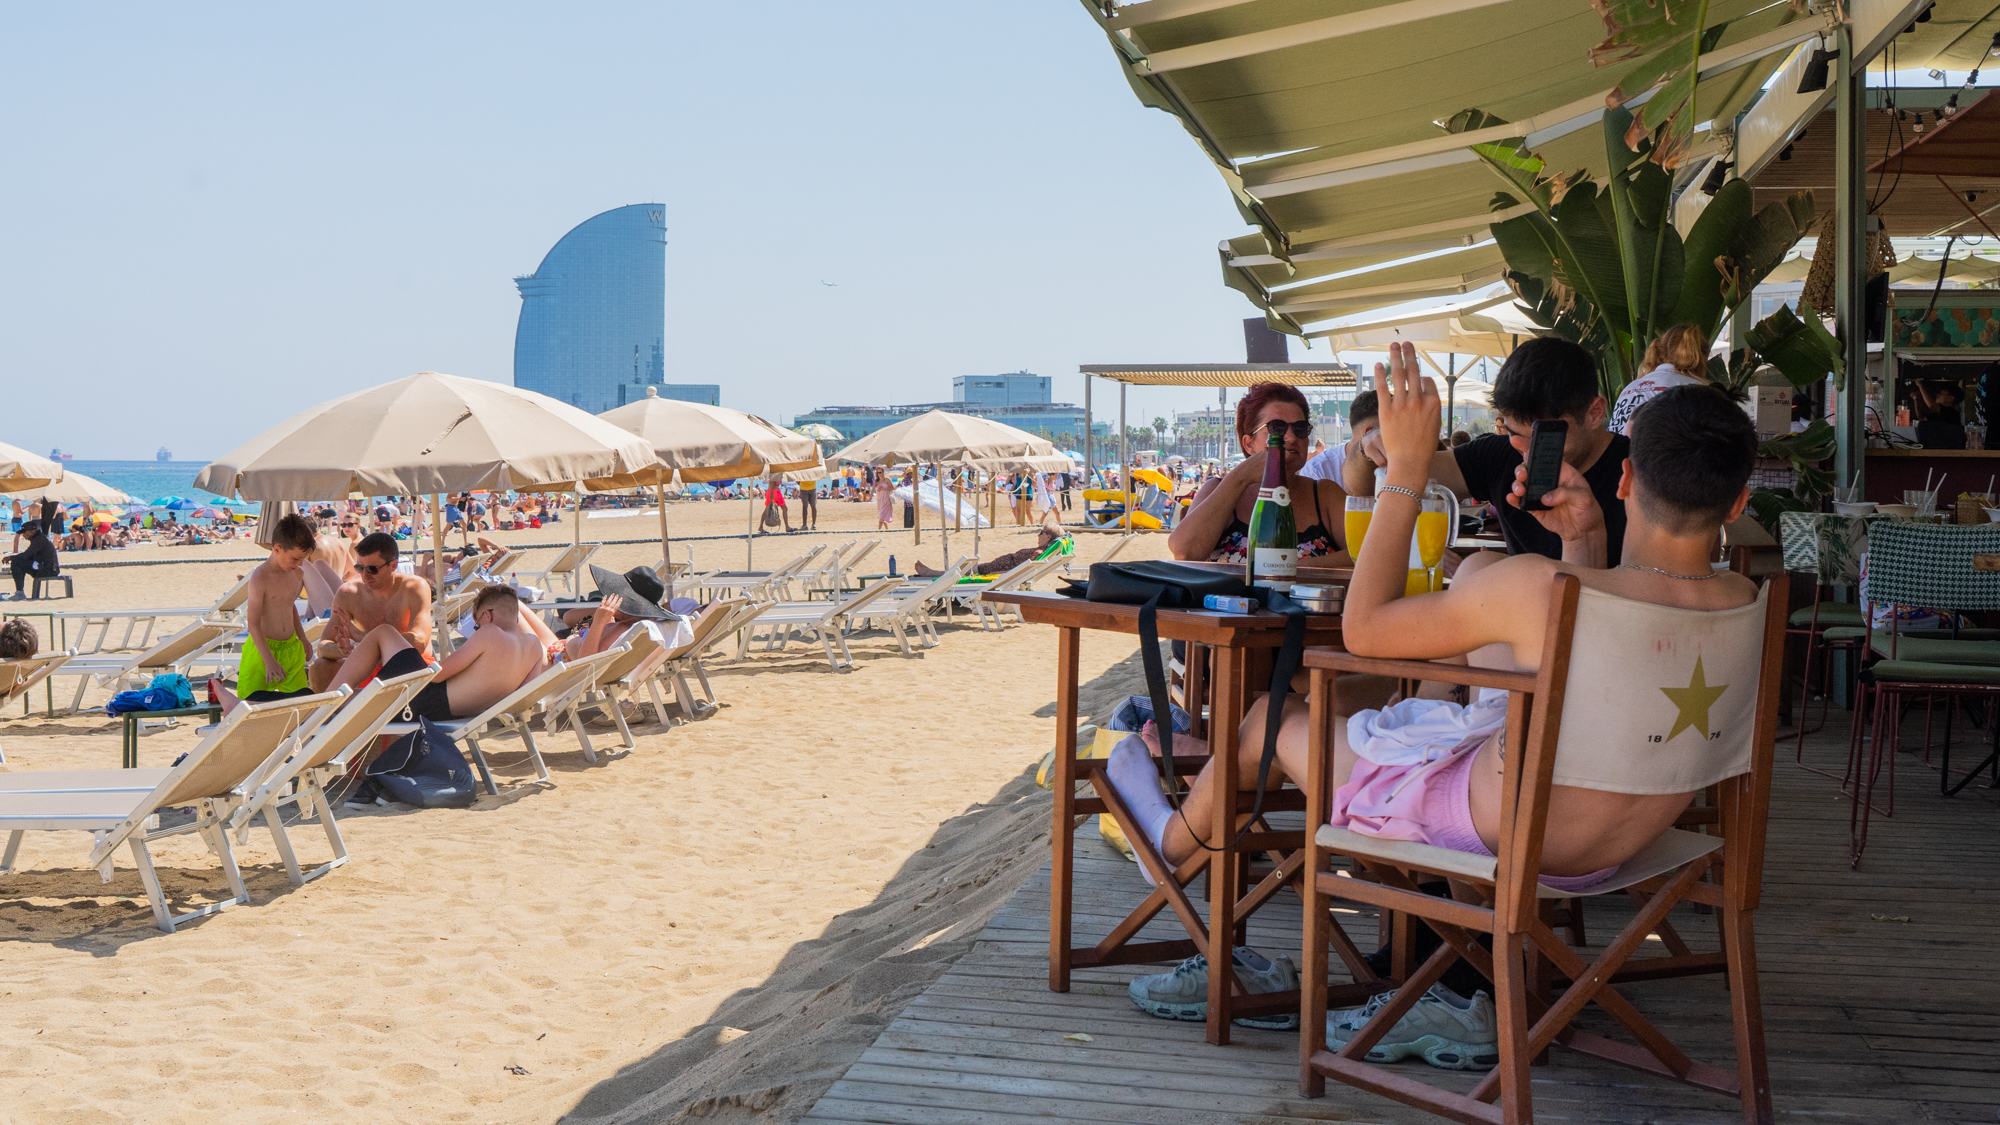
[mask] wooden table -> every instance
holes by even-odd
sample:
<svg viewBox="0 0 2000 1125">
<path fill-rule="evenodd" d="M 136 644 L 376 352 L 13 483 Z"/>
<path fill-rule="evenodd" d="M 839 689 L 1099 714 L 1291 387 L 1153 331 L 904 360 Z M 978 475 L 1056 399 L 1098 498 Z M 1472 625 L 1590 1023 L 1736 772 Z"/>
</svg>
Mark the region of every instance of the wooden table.
<svg viewBox="0 0 2000 1125">
<path fill-rule="evenodd" d="M 1205 870 L 1208 880 L 1209 914 L 1205 925 L 1173 881 L 1158 886 L 1143 907 L 1096 946 L 1072 947 L 1071 904 L 1075 817 L 1112 811 L 1102 797 L 1078 798 L 1074 782 L 1104 762 L 1076 758 L 1080 632 L 1086 628 L 1137 636 L 1140 606 L 1090 602 L 1056 593 L 986 592 L 986 601 L 1015 605 L 1026 621 L 1058 628 L 1057 745 L 1055 754 L 1048 984 L 1052 991 L 1068 992 L 1072 967 L 1164 961 L 1204 953 L 1211 967 L 1228 966 L 1244 920 L 1296 874 L 1305 849 L 1301 832 L 1250 831 L 1233 845 L 1198 854 L 1179 866 L 1183 886 Z M 1237 777 L 1239 727 L 1253 692 L 1268 685 L 1250 683 L 1251 657 L 1280 647 L 1286 617 L 1263 611 L 1246 614 L 1162 609 L 1157 616 L 1159 637 L 1189 643 L 1189 711 L 1199 723 L 1199 703 L 1204 693 L 1209 701 L 1208 735 L 1215 774 L 1220 778 Z M 1229 1043 L 1232 1017 L 1297 1009 L 1297 993 L 1237 996 L 1232 972 L 1210 971 L 1207 1040 L 1216 1045 Z M 1211 842 L 1235 840 L 1240 816 L 1249 813 L 1254 794 L 1237 793 L 1238 801 L 1217 800 L 1208 836 Z M 1135 943 L 1129 938 L 1166 907 L 1172 907 L 1193 940 Z M 1287 849 L 1295 857 L 1245 896 L 1241 892 L 1250 855 Z M 1305 645 L 1337 646 L 1341 637 L 1338 616 L 1310 615 Z M 1197 684 L 1197 645 L 1212 654 L 1205 692 Z M 1197 767 L 1206 760 L 1177 754 L 1176 765 Z"/>
<path fill-rule="evenodd" d="M 211 724 L 219 722 L 222 713 L 220 704 L 208 703 L 199 703 L 194 706 L 161 710 L 131 711 L 122 713 L 122 750 L 121 767 L 129 769 L 137 768 L 139 722 L 205 714 Z"/>
</svg>

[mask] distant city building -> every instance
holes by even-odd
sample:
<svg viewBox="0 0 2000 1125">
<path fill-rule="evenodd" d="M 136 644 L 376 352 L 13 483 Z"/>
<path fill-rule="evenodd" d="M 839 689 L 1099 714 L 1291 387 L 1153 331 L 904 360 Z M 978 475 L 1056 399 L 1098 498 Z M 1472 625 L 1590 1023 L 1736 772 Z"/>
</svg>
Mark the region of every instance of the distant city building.
<svg viewBox="0 0 2000 1125">
<path fill-rule="evenodd" d="M 608 210 L 577 225 L 556 243 L 533 274 L 515 278 L 522 300 L 515 347 L 514 385 L 550 396 L 594 414 L 643 397 L 645 385 L 664 386 L 664 207 L 660 204 L 639 204 Z"/>
<path fill-rule="evenodd" d="M 720 386 L 715 384 L 661 384 L 658 388 L 659 397 L 716 406 L 720 406 Z M 633 398 L 645 398 L 645 391 L 641 387 Z"/>
<path fill-rule="evenodd" d="M 958 376 L 953 378 L 953 397 L 956 402 L 1004 408 L 1036 404 L 1049 404 L 1052 400 L 1051 380 L 1047 377 L 1022 372 L 989 376 Z"/>
<path fill-rule="evenodd" d="M 830 426 L 852 441 L 908 417 L 938 409 L 992 419 L 1061 444 L 1081 442 L 1085 426 L 1085 410 L 1076 404 L 1052 402 L 1051 379 L 1023 371 L 989 376 L 958 376 L 953 378 L 953 401 L 889 406 L 828 406 L 794 417 L 794 427 L 815 423 Z M 1110 424 L 1100 422 L 1094 427 L 1097 435 L 1109 434 Z"/>
<path fill-rule="evenodd" d="M 871 406 L 828 406 L 797 415 L 792 422 L 794 428 L 814 423 L 830 426 L 852 441 L 909 417 L 937 409 L 993 419 L 1065 446 L 1081 441 L 1085 424 L 1084 408 L 1071 403 L 1038 403 L 1012 407 L 998 407 L 958 401 L 877 407 Z M 1094 428 L 1098 436 L 1107 436 L 1111 430 L 1107 423 L 1098 422 Z"/>
</svg>

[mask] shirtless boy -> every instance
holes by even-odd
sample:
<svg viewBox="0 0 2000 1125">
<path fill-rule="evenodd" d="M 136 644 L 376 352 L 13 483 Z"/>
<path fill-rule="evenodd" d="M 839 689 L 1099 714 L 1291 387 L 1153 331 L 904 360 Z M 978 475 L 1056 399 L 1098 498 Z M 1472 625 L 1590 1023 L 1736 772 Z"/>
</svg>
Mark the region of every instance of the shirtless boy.
<svg viewBox="0 0 2000 1125">
<path fill-rule="evenodd" d="M 291 513 L 277 521 L 270 557 L 251 572 L 247 589 L 246 615 L 250 642 L 241 653 L 235 694 L 223 690 L 218 679 L 209 682 L 228 708 L 233 709 L 239 699 L 254 703 L 312 694 L 307 675 L 307 645 L 295 605 L 305 582 L 302 569 L 315 544 L 315 536 L 307 519 Z"/>
<path fill-rule="evenodd" d="M 344 666 L 362 638 L 378 627 L 386 625 L 403 635 L 405 644 L 416 649 L 419 654 L 428 653 L 431 644 L 430 587 L 424 580 L 395 571 L 399 545 L 393 537 L 380 532 L 367 535 L 356 544 L 355 577 L 343 583 L 334 597 L 329 620 L 315 660 L 309 668 L 309 679 L 315 691 L 325 691 L 349 670 Z M 366 680 L 377 665 L 371 665 L 357 674 L 356 683 Z"/>
<path fill-rule="evenodd" d="M 1440 409 L 1432 380 L 1420 378 L 1413 348 L 1396 344 L 1387 370 L 1377 365 L 1382 445 L 1387 454 L 1389 491 L 1383 491 L 1344 606 L 1343 631 L 1347 649 L 1360 655 L 1410 659 L 1464 658 L 1473 665 L 1534 672 L 1542 659 L 1552 575 L 1573 573 L 1583 585 L 1635 601 L 1684 609 L 1725 610 L 1752 604 L 1757 587 L 1745 577 L 1712 571 L 1709 556 L 1720 526 L 1740 514 L 1748 498 L 1747 480 L 1755 458 L 1755 433 L 1744 411 L 1709 387 L 1676 387 L 1648 402 L 1635 416 L 1617 495 L 1626 508 L 1622 566 L 1603 570 L 1605 522 L 1588 482 L 1568 463 L 1538 520 L 1563 540 L 1562 560 L 1528 552 L 1461 568 L 1451 588 L 1439 593 L 1403 597 L 1404 552 L 1419 506 L 1402 488 L 1421 495 L 1436 445 Z M 1502 805 L 1501 708 L 1474 703 L 1463 710 L 1467 723 L 1443 764 L 1381 765 L 1359 757 L 1349 741 L 1349 722 L 1335 722 L 1333 822 L 1361 832 L 1395 815 L 1431 844 L 1488 855 L 1497 844 Z M 1541 881 L 1558 889 L 1595 883 L 1670 827 L 1694 794 L 1618 794 L 1558 785 L 1552 790 Z M 1190 857 L 1198 845 L 1189 825 L 1208 827 L 1215 779 L 1204 771 L 1177 816 L 1168 805 L 1143 742 L 1128 740 L 1114 750 L 1107 772 L 1171 864 Z M 1449 995 L 1405 1018 L 1453 1019 L 1470 1051 L 1457 1052 L 1467 1066 L 1492 1039 L 1491 999 Z M 1304 783 L 1309 721 L 1304 700 L 1286 702 L 1274 772 Z M 1132 983 L 1133 998 L 1156 1015 L 1174 1004 L 1150 993 L 1186 990 L 1150 976 Z M 1262 746 L 1265 708 L 1253 707 L 1242 729 L 1243 746 Z M 1236 785 L 1254 788 L 1259 755 L 1246 752 Z M 1523 469 L 1507 502 L 1518 508 L 1525 490 Z"/>
<path fill-rule="evenodd" d="M 547 668 L 549 657 L 542 641 L 524 625 L 519 598 L 509 587 L 497 586 L 484 588 L 475 601 L 472 615 L 478 627 L 471 638 L 441 662 L 437 675 L 412 699 L 404 722 L 420 716 L 438 721 L 477 715 Z M 411 646 L 406 634 L 389 625 L 380 625 L 365 635 L 355 646 L 329 691 L 342 686 L 356 688 L 378 670 L 384 680 L 421 670 L 427 665 L 419 650 Z"/>
</svg>

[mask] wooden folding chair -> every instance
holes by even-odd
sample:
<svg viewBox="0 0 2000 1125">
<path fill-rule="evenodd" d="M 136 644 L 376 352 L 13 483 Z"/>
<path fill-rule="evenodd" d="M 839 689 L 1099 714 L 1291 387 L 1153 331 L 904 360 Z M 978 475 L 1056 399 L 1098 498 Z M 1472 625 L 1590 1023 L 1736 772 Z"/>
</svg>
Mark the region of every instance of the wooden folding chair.
<svg viewBox="0 0 2000 1125">
<path fill-rule="evenodd" d="M 1541 670 L 1529 674 L 1309 649 L 1312 748 L 1307 785 L 1308 873 L 1301 980 L 1325 982 L 1331 945 L 1357 982 L 1375 981 L 1374 973 L 1330 910 L 1336 898 L 1425 921 L 1444 943 L 1418 967 L 1397 956 L 1397 994 L 1336 1052 L 1326 1050 L 1326 988 L 1303 989 L 1300 1092 L 1320 1097 L 1328 1076 L 1459 1122 L 1533 1122 L 1530 1062 L 1554 1044 L 1739 1099 L 1746 1122 L 1773 1121 L 1752 920 L 1759 903 L 1786 612 L 1786 578 L 1771 578 L 1750 607 L 1709 613 L 1653 606 L 1583 589 L 1573 575 L 1555 577 Z M 1497 859 L 1416 842 L 1384 840 L 1328 825 L 1337 673 L 1358 671 L 1510 691 L 1505 756 Z M 1630 793 L 1719 792 L 1718 836 L 1671 828 L 1599 883 L 1582 891 L 1554 891 L 1539 881 L 1551 790 L 1555 784 Z M 1493 982 L 1498 1024 L 1497 1065 L 1467 1095 L 1436 1087 L 1364 1060 L 1450 966 L 1462 959 Z M 1718 959 L 1727 972 L 1737 1053 L 1735 1072 L 1691 1060 L 1612 986 L 1617 982 L 1710 971 Z M 1633 920 L 1589 963 L 1558 938 L 1548 921 L 1551 900 L 1635 890 L 1643 900 Z M 1720 914 L 1723 953 L 1694 964 L 1679 956 L 1633 958 L 1681 901 L 1710 905 Z M 1570 1025 L 1589 1003 L 1599 1006 L 1638 1040 L 1635 1047 Z M 1457 898 L 1438 898 L 1419 891 L 1416 873 L 1451 881 Z M 1568 978 L 1565 990 L 1549 996 L 1550 975 Z M 1346 857 L 1352 870 L 1330 871 L 1332 856 Z"/>
</svg>

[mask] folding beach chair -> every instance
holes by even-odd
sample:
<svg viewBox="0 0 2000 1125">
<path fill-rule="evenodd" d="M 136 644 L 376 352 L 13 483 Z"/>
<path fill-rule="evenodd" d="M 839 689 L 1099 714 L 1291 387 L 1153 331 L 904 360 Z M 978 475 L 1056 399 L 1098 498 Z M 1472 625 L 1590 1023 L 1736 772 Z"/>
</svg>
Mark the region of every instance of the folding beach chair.
<svg viewBox="0 0 2000 1125">
<path fill-rule="evenodd" d="M 962 560 L 921 586 L 901 588 L 848 615 L 849 621 L 858 626 L 878 626 L 888 629 L 898 642 L 902 655 L 912 655 L 908 634 L 913 628 L 922 649 L 935 648 L 941 643 L 930 617 L 931 608 L 949 599 L 961 573 Z"/>
<path fill-rule="evenodd" d="M 536 768 L 538 781 L 552 781 L 530 728 L 533 717 L 551 702 L 562 700 L 580 685 L 594 677 L 599 666 L 626 651 L 624 645 L 575 661 L 558 663 L 474 717 L 435 723 L 452 737 L 464 739 L 473 756 L 474 763 L 490 793 L 499 794 L 480 740 L 512 732 L 520 734 L 526 751 Z M 421 723 L 390 722 L 381 733 L 399 736 L 421 730 Z"/>
<path fill-rule="evenodd" d="M 237 621 L 210 621 L 203 619 L 195 622 L 159 641 L 143 652 L 129 656 L 111 655 L 74 658 L 62 665 L 56 674 L 76 677 L 77 687 L 70 709 L 72 713 L 80 709 L 86 688 L 93 682 L 119 691 L 131 686 L 141 686 L 153 676 L 168 673 L 187 674 L 197 663 L 213 664 L 218 672 L 235 663 L 235 654 L 214 654 L 214 650 L 242 634 L 244 626 Z"/>
<path fill-rule="evenodd" d="M 0 708 L 26 696 L 28 692 L 48 678 L 75 656 L 73 651 L 61 651 L 0 662 Z M 0 766 L 6 763 L 4 747 L 0 747 Z"/>
<path fill-rule="evenodd" d="M 744 630 L 773 603 L 753 603 L 741 598 L 719 600 L 704 608 L 692 624 L 692 636 L 686 643 L 670 651 L 653 678 L 646 684 L 660 722 L 664 725 L 670 723 L 658 685 L 663 681 L 671 683 L 685 721 L 706 719 L 720 709 L 702 659 L 716 645 L 732 633 Z M 701 682 L 705 699 L 697 699 L 687 680 L 688 673 L 693 673 Z"/>
<path fill-rule="evenodd" d="M 819 544 L 771 571 L 715 571 L 702 576 L 698 588 L 707 596 L 739 594 L 754 600 L 788 600 L 792 581 L 811 566 L 829 547 Z"/>
<path fill-rule="evenodd" d="M 239 844 L 245 840 L 251 821 L 262 814 L 293 885 L 301 885 L 347 862 L 349 855 L 338 829 L 326 788 L 343 775 L 349 763 L 373 744 L 381 731 L 438 672 L 434 665 L 392 679 L 370 681 L 338 710 L 317 725 L 303 742 L 294 740 L 279 748 L 280 759 L 261 770 L 256 786 L 237 793 L 224 819 L 224 829 L 235 829 Z M 281 820 L 285 806 L 295 808 L 302 817 L 317 817 L 334 856 L 328 863 L 303 874 Z"/>
<path fill-rule="evenodd" d="M 1335 899 L 1422 919 L 1444 942 L 1413 969 L 1405 941 L 1395 951 L 1397 993 L 1336 1052 L 1326 1049 L 1327 988 L 1304 988 L 1300 1091 L 1319 1097 L 1327 1076 L 1461 1122 L 1533 1122 L 1529 1064 L 1553 1044 L 1738 1098 L 1745 1121 L 1772 1121 L 1752 918 L 1760 898 L 1786 610 L 1786 577 L 1768 580 L 1752 606 L 1707 613 L 1632 602 L 1581 587 L 1574 575 L 1555 576 L 1542 667 L 1532 674 L 1420 661 L 1373 659 L 1318 648 L 1305 655 L 1312 681 L 1307 819 L 1307 898 L 1301 980 L 1326 982 L 1330 944 L 1359 984 L 1381 984 L 1331 911 Z M 1329 826 L 1331 746 L 1339 672 L 1363 672 L 1509 691 L 1498 859 L 1410 841 L 1387 840 Z M 1719 836 L 1671 828 L 1601 881 L 1581 891 L 1552 890 L 1539 881 L 1551 790 L 1557 785 L 1625 793 L 1719 792 Z M 1365 1061 L 1366 1055 L 1461 958 L 1492 981 L 1498 1024 L 1497 1065 L 1467 1095 L 1439 1088 Z M 1719 959 L 1726 974 L 1736 1042 L 1736 1072 L 1691 1060 L 1613 987 L 1617 982 L 1709 971 Z M 1592 963 L 1571 950 L 1549 925 L 1554 899 L 1634 891 L 1640 903 L 1634 918 Z M 1720 913 L 1722 955 L 1633 958 L 1682 901 L 1705 904 Z M 1571 1025 L 1591 1003 L 1630 1032 L 1636 1047 Z M 1415 872 L 1452 882 L 1456 897 L 1440 898 L 1419 891 Z M 1351 871 L 1329 871 L 1330 856 L 1347 858 Z M 1548 995 L 1552 975 L 1568 980 L 1560 994 Z"/>
<path fill-rule="evenodd" d="M 1033 583 L 1064 564 L 1066 557 L 1058 555 L 1022 563 L 996 578 L 990 583 L 961 586 L 952 595 L 962 607 L 978 614 L 983 630 L 996 631 L 1003 622 L 1002 612 L 1013 612 L 1018 622 L 1022 619 L 1018 609 L 1008 604 L 987 602 L 982 596 L 989 592 L 1013 592 L 1031 589 Z"/>
<path fill-rule="evenodd" d="M 853 660 L 846 644 L 845 629 L 851 616 L 885 596 L 902 582 L 898 577 L 884 577 L 873 582 L 859 592 L 843 600 L 820 602 L 782 602 L 771 605 L 758 615 L 753 625 L 769 627 L 764 650 L 774 651 L 784 646 L 794 632 L 821 643 L 831 670 L 837 672 L 853 666 Z"/>
<path fill-rule="evenodd" d="M 588 543 L 568 546 L 543 570 L 530 572 L 528 584 L 542 588 L 549 588 L 549 578 L 560 578 L 565 582 L 572 596 L 580 595 L 579 578 L 600 548 L 601 544 Z"/>
<path fill-rule="evenodd" d="M 86 862 L 108 883 L 114 854 L 121 845 L 129 845 L 160 929 L 172 934 L 180 923 L 250 901 L 222 820 L 246 792 L 254 787 L 277 753 L 311 731 L 343 693 L 330 693 L 235 708 L 175 766 L 165 771 L 115 770 L 27 772 L 0 774 L 0 831 L 10 833 L 4 855 L 0 855 L 0 875 L 12 871 L 26 831 L 90 831 L 96 843 Z M 154 870 L 148 846 L 159 838 L 195 831 L 219 857 L 232 894 L 226 901 L 173 915 Z M 160 809 L 194 806 L 194 820 L 171 828 L 149 830 L 145 825 Z"/>
<path fill-rule="evenodd" d="M 601 665 L 594 677 L 577 685 L 567 698 L 550 703 L 549 713 L 562 715 L 574 730 L 587 759 L 594 763 L 596 759 L 581 713 L 585 708 L 594 708 L 614 722 L 620 732 L 622 748 L 629 751 L 636 747 L 636 741 L 623 714 L 623 702 L 655 679 L 671 651 L 652 628 L 639 624 L 626 633 L 620 656 Z M 667 725 L 663 707 L 655 707 L 663 725 Z"/>
</svg>

